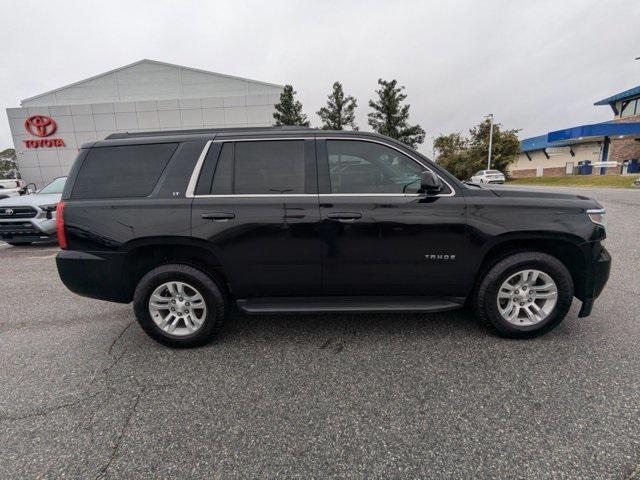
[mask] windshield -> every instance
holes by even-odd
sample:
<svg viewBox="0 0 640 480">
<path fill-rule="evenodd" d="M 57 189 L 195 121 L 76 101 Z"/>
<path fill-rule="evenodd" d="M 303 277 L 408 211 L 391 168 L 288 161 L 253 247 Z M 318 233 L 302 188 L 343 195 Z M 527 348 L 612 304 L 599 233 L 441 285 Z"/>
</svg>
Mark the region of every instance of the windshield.
<svg viewBox="0 0 640 480">
<path fill-rule="evenodd" d="M 60 177 L 55 179 L 40 190 L 36 193 L 43 194 L 61 194 L 64 188 L 67 177 Z"/>
</svg>

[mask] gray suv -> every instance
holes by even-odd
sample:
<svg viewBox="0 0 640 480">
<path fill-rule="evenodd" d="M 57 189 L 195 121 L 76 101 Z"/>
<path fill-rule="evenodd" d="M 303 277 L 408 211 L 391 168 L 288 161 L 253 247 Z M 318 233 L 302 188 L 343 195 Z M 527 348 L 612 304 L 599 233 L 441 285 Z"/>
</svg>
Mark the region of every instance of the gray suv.
<svg viewBox="0 0 640 480">
<path fill-rule="evenodd" d="M 61 197 L 67 177 L 58 177 L 41 189 L 32 194 L 16 197 L 11 197 L 0 200 L 0 239 L 12 245 L 27 245 L 37 241 L 52 240 L 56 238 L 56 207 Z"/>
</svg>

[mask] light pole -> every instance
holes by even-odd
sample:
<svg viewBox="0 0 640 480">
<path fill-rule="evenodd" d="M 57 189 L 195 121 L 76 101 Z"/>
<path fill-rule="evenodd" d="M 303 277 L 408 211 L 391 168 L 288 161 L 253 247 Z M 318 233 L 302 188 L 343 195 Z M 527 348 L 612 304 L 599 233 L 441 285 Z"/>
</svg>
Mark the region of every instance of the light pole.
<svg viewBox="0 0 640 480">
<path fill-rule="evenodd" d="M 492 113 L 487 116 L 490 120 L 489 144 L 488 149 L 487 170 L 491 170 L 492 145 L 493 129 L 493 123 L 494 117 Z"/>
<path fill-rule="evenodd" d="M 431 138 L 432 142 L 432 161 L 435 162 L 436 162 L 435 147 L 434 142 L 435 144 L 435 137 L 432 136 Z"/>
</svg>

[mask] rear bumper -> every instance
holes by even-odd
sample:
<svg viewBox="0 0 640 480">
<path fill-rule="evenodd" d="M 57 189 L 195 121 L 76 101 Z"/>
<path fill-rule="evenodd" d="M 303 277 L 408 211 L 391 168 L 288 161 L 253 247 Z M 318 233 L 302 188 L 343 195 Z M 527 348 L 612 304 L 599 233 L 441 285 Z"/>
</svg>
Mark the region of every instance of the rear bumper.
<svg viewBox="0 0 640 480">
<path fill-rule="evenodd" d="M 122 303 L 127 303 L 131 301 L 126 294 L 123 285 L 122 276 L 125 254 L 110 252 L 95 252 L 91 253 L 68 250 L 63 250 L 58 253 L 56 260 L 59 276 L 67 288 L 77 294 L 92 298 Z"/>
</svg>

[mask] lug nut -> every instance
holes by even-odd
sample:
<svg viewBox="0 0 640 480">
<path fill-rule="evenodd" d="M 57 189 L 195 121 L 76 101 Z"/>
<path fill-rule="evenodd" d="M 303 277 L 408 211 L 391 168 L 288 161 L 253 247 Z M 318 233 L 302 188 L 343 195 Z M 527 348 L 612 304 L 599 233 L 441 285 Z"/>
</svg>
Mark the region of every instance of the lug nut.
<svg viewBox="0 0 640 480">
<path fill-rule="evenodd" d="M 185 303 L 186 306 L 190 306 L 190 303 L 188 302 Z"/>
<path fill-rule="evenodd" d="M 189 314 L 189 310 L 187 308 L 185 311 L 185 314 Z"/>
<path fill-rule="evenodd" d="M 524 306 L 524 302 L 522 302 L 521 301 L 520 306 Z"/>
<path fill-rule="evenodd" d="M 522 287 L 522 289 L 523 291 L 527 289 L 527 286 L 526 285 Z"/>
<path fill-rule="evenodd" d="M 171 307 L 171 311 L 175 311 L 175 308 L 173 307 Z"/>
<path fill-rule="evenodd" d="M 514 293 L 516 294 L 519 294 L 519 291 L 517 290 L 516 289 Z"/>
<path fill-rule="evenodd" d="M 182 301 L 183 301 L 183 297 L 179 297 L 179 300 Z"/>
<path fill-rule="evenodd" d="M 175 301 L 177 300 L 173 299 L 170 301 L 174 304 L 177 302 Z"/>
</svg>

